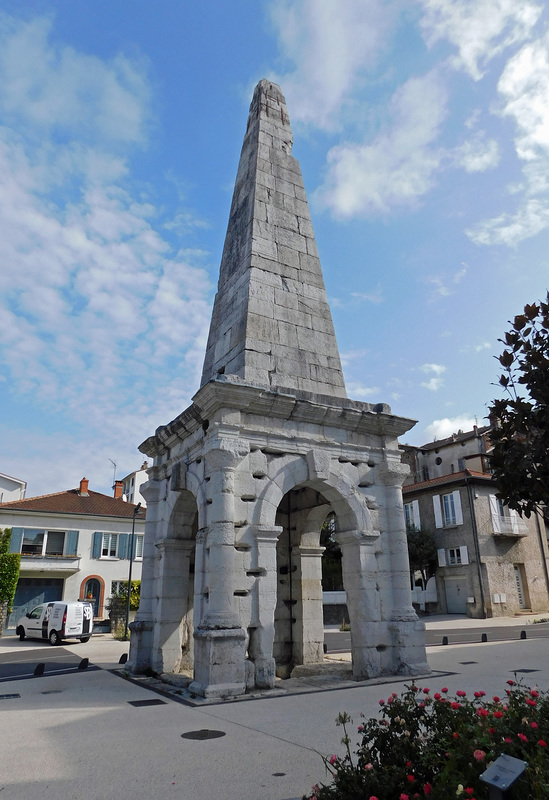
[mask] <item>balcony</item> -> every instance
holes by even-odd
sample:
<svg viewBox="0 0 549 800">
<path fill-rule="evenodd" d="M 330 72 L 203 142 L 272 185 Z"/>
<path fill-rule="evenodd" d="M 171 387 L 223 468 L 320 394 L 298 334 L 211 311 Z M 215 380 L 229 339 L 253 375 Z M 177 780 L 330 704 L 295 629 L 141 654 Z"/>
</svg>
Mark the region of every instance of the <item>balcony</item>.
<svg viewBox="0 0 549 800">
<path fill-rule="evenodd" d="M 80 556 L 70 555 L 71 556 L 55 555 L 44 555 L 40 554 L 36 555 L 21 553 L 21 564 L 20 568 L 21 572 L 40 572 L 61 573 L 64 575 L 70 575 L 80 571 Z"/>
<path fill-rule="evenodd" d="M 494 535 L 517 538 L 523 537 L 527 535 L 528 531 L 526 523 L 518 515 L 514 517 L 499 515 L 493 519 Z"/>
</svg>

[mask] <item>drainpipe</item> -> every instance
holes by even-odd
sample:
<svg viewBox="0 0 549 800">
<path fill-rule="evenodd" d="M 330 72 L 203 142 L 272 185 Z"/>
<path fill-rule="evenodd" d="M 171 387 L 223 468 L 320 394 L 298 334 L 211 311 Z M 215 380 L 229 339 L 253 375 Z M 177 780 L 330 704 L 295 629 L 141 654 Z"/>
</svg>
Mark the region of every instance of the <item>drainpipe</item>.
<svg viewBox="0 0 549 800">
<path fill-rule="evenodd" d="M 474 499 L 472 489 L 467 476 L 465 476 L 465 482 L 471 514 L 472 527 L 475 551 L 478 567 L 478 574 L 480 591 L 481 603 L 483 618 L 487 618 L 485 600 L 485 594 L 483 585 L 482 568 L 480 557 L 480 552 L 478 531 L 474 506 Z"/>
</svg>

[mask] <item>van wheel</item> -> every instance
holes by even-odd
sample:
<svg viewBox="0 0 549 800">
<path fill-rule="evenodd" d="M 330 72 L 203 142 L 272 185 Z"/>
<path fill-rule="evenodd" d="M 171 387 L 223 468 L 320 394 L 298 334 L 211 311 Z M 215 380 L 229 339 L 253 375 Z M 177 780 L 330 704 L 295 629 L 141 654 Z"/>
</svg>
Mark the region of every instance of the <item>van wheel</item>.
<svg viewBox="0 0 549 800">
<path fill-rule="evenodd" d="M 21 626 L 19 626 L 16 631 L 16 633 L 19 637 L 20 641 L 22 641 L 24 640 L 26 635 L 25 632 L 24 628 Z"/>
<path fill-rule="evenodd" d="M 88 636 L 84 637 L 81 637 L 80 641 L 82 642 L 80 643 L 87 643 L 89 641 L 90 637 Z"/>
<path fill-rule="evenodd" d="M 61 643 L 61 639 L 57 631 L 53 630 L 50 633 L 49 638 L 50 644 L 54 646 L 58 645 Z"/>
</svg>

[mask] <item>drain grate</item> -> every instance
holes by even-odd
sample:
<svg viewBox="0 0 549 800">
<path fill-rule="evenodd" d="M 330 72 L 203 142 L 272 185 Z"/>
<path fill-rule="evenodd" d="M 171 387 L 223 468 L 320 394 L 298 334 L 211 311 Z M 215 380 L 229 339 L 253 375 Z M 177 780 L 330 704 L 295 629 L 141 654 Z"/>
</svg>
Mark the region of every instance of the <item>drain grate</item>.
<svg viewBox="0 0 549 800">
<path fill-rule="evenodd" d="M 200 730 L 187 732 L 188 733 L 181 734 L 181 738 L 195 740 L 206 740 L 211 739 L 220 738 L 226 735 L 226 733 L 222 731 L 205 729 Z"/>
<path fill-rule="evenodd" d="M 0 699 L 15 699 L 20 698 L 20 694 L 16 693 L 12 694 L 0 694 Z"/>
<path fill-rule="evenodd" d="M 54 690 L 50 690 L 42 691 L 41 694 L 46 695 L 61 693 L 62 693 L 63 690 L 57 689 L 52 689 Z"/>
<path fill-rule="evenodd" d="M 128 701 L 128 705 L 129 704 L 135 707 L 154 706 L 165 704 L 167 702 L 160 699 L 148 699 L 146 700 Z"/>
<path fill-rule="evenodd" d="M 473 665 L 479 663 L 475 661 L 466 661 L 464 662 L 458 662 L 462 665 Z"/>
<path fill-rule="evenodd" d="M 510 670 L 510 672 L 517 673 L 525 673 L 523 674 L 530 673 L 540 671 L 539 669 L 528 669 L 522 668 L 524 669 Z"/>
</svg>

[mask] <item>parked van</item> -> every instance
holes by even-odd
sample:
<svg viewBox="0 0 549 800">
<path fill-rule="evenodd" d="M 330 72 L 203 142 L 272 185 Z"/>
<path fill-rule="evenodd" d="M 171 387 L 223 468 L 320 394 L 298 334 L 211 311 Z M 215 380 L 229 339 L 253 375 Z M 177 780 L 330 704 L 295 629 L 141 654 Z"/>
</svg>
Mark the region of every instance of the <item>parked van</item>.
<svg viewBox="0 0 549 800">
<path fill-rule="evenodd" d="M 58 601 L 41 604 L 28 613 L 17 622 L 16 633 L 22 642 L 26 637 L 46 639 L 53 645 L 59 645 L 63 639 L 80 639 L 82 643 L 88 642 L 93 630 L 93 608 L 90 602 L 68 602 Z"/>
</svg>

